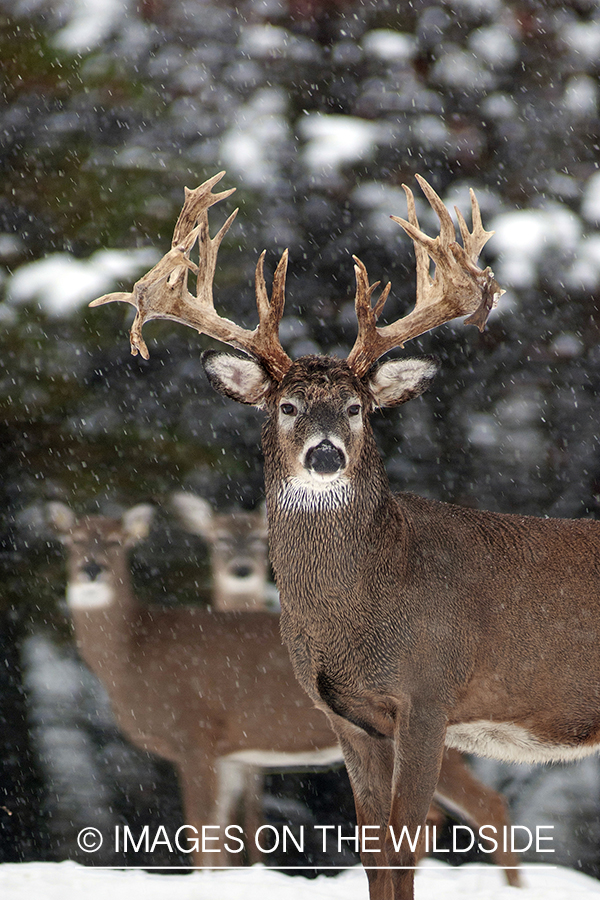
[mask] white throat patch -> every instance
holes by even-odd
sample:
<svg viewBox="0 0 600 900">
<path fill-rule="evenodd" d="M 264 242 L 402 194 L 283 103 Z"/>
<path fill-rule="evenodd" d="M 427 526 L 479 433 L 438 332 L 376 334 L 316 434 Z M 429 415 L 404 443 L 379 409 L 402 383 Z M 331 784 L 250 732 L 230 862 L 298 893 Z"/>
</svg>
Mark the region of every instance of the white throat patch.
<svg viewBox="0 0 600 900">
<path fill-rule="evenodd" d="M 307 511 L 320 512 L 330 511 L 349 505 L 354 493 L 353 488 L 348 478 L 341 476 L 333 480 L 326 480 L 309 478 L 305 479 L 293 475 L 281 484 L 278 493 L 278 504 L 281 510 L 286 513 L 300 511 Z"/>
<path fill-rule="evenodd" d="M 218 586 L 221 592 L 227 594 L 253 594 L 261 596 L 264 592 L 264 578 L 259 574 L 254 573 L 249 576 L 244 578 L 225 574 L 217 577 Z"/>
<path fill-rule="evenodd" d="M 99 581 L 83 581 L 79 582 L 70 582 L 67 587 L 67 599 L 68 605 L 71 609 L 84 610 L 98 609 L 109 606 L 113 602 L 114 596 L 113 588 L 109 584 Z"/>
</svg>

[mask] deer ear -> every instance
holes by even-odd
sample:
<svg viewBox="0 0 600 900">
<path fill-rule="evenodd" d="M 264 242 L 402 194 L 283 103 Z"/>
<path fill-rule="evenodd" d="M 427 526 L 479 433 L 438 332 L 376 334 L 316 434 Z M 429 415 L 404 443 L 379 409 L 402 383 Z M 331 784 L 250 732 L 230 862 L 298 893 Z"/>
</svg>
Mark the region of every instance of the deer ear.
<svg viewBox="0 0 600 900">
<path fill-rule="evenodd" d="M 380 365 L 370 376 L 368 383 L 376 407 L 387 407 L 396 406 L 416 397 L 425 391 L 437 373 L 438 363 L 432 359 L 416 359 L 391 360 Z"/>
<path fill-rule="evenodd" d="M 263 406 L 267 394 L 272 385 L 270 377 L 259 362 L 250 358 L 242 358 L 216 351 L 205 351 L 202 355 L 202 362 L 211 385 L 216 391 L 234 400 L 259 407 Z"/>
<path fill-rule="evenodd" d="M 124 513 L 122 517 L 122 523 L 126 538 L 126 545 L 130 547 L 145 539 L 149 535 L 151 524 L 155 514 L 155 508 L 149 504 L 140 504 L 131 508 Z"/>
<path fill-rule="evenodd" d="M 213 512 L 209 503 L 204 499 L 193 494 L 179 491 L 173 493 L 170 498 L 170 503 L 184 528 L 191 533 L 199 535 L 206 539 L 212 534 Z"/>
<path fill-rule="evenodd" d="M 48 523 L 61 539 L 68 537 L 74 528 L 76 519 L 74 513 L 66 504 L 56 501 L 51 501 L 46 504 L 46 514 Z"/>
</svg>

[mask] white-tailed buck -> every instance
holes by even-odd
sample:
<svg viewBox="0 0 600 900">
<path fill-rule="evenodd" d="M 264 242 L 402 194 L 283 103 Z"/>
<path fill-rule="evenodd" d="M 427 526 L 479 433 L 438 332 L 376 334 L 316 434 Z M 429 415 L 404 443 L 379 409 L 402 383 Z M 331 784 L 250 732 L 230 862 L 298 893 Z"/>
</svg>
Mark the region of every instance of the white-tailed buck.
<svg viewBox="0 0 600 900">
<path fill-rule="evenodd" d="M 263 444 L 270 551 L 281 600 L 281 629 L 298 679 L 316 705 L 326 712 L 341 744 L 353 788 L 358 819 L 368 838 L 362 855 L 373 898 L 412 898 L 416 853 L 400 836 L 405 825 L 413 841 L 423 827 L 438 780 L 445 746 L 517 761 L 566 760 L 595 751 L 600 744 L 600 620 L 599 616 L 600 526 L 591 521 L 557 521 L 489 513 L 391 492 L 368 420 L 376 407 L 397 405 L 421 394 L 437 369 L 429 360 L 401 359 L 373 365 L 385 352 L 461 314 L 482 328 L 500 290 L 490 270 L 478 268 L 477 259 L 488 237 L 472 194 L 472 232 L 458 214 L 463 246 L 458 245 L 450 214 L 424 179 L 418 181 L 440 220 L 440 235 L 433 239 L 420 232 L 411 191 L 406 189 L 410 220 L 395 219 L 413 239 L 417 258 L 417 299 L 414 311 L 394 324 L 376 327 L 389 285 L 372 306 L 373 289 L 363 264 L 356 259 L 358 339 L 346 360 L 314 355 L 291 361 L 279 342 L 278 329 L 283 310 L 287 253 L 278 264 L 269 300 L 263 275 L 263 253 L 255 272 L 259 326 L 251 332 L 217 315 L 211 295 L 218 247 L 234 216 L 210 239 L 207 209 L 232 192 L 211 193 L 219 174 L 186 196 L 169 253 L 127 293 L 104 295 L 94 305 L 122 299 L 138 307 L 130 338 L 134 353 L 148 354 L 141 332 L 144 321 L 157 316 L 181 322 L 246 352 L 242 358 L 209 351 L 203 361 L 212 385 L 227 396 L 266 410 Z M 190 273 L 198 278 L 196 296 L 186 289 Z M 189 258 L 197 240 L 199 266 Z"/>
<path fill-rule="evenodd" d="M 268 556 L 266 512 L 264 506 L 255 511 L 214 512 L 210 504 L 203 498 L 188 492 L 177 491 L 170 497 L 170 502 L 186 530 L 203 538 L 209 546 L 212 589 L 212 607 L 221 611 L 242 610 L 251 611 L 277 609 L 279 604 L 275 589 L 268 581 Z"/>
</svg>

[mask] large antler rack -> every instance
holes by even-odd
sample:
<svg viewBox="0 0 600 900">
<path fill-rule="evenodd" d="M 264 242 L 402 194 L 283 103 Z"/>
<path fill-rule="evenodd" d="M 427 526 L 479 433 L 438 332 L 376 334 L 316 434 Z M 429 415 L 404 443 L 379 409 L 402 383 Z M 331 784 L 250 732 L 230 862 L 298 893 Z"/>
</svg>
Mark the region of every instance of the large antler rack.
<svg viewBox="0 0 600 900">
<path fill-rule="evenodd" d="M 356 290 L 355 304 L 358 323 L 358 336 L 347 361 L 357 376 L 362 377 L 379 357 L 395 347 L 403 347 L 405 342 L 459 316 L 470 313 L 465 323 L 477 325 L 482 332 L 490 312 L 503 292 L 489 267 L 483 270 L 476 264 L 482 249 L 494 232 L 487 232 L 483 229 L 479 207 L 474 194 L 471 189 L 472 229 L 470 233 L 461 212 L 455 207 L 463 244 L 462 248 L 456 241 L 456 232 L 449 213 L 439 196 L 421 176 L 416 175 L 418 182 L 440 221 L 440 234 L 434 239 L 420 231 L 412 190 L 403 185 L 407 197 L 408 221 L 395 216 L 391 216 L 413 239 L 417 269 L 416 302 L 414 309 L 405 317 L 387 326 L 377 327 L 376 323 L 390 290 L 390 283 L 386 285 L 373 308 L 370 299 L 379 282 L 370 286 L 365 266 L 355 256 Z M 434 276 L 430 276 L 430 259 L 435 265 Z"/>
<path fill-rule="evenodd" d="M 276 381 L 280 381 L 292 365 L 279 340 L 279 324 L 283 315 L 288 254 L 284 252 L 274 274 L 271 299 L 268 295 L 264 277 L 264 251 L 257 262 L 255 282 L 259 324 L 253 331 L 245 329 L 216 313 L 212 290 L 218 251 L 222 240 L 237 214 L 236 209 L 213 239 L 209 234 L 208 211 L 213 205 L 232 194 L 233 190 L 213 194 L 212 189 L 226 173 L 221 172 L 194 190 L 185 189 L 185 202 L 175 227 L 171 248 L 154 267 L 135 284 L 132 291 L 107 294 L 92 302 L 91 307 L 118 300 L 128 302 L 138 310 L 130 334 L 132 353 L 148 358 L 148 350 L 142 336 L 142 326 L 147 319 L 160 318 L 179 322 L 256 357 Z M 457 244 L 455 229 L 448 211 L 437 194 L 423 178 L 417 175 L 417 180 L 440 221 L 440 234 L 434 239 L 420 231 L 412 191 L 405 186 L 409 221 L 393 216 L 414 241 L 417 267 L 416 306 L 407 316 L 389 325 L 377 328 L 376 323 L 390 290 L 389 283 L 373 307 L 372 296 L 379 282 L 370 286 L 365 266 L 355 256 L 356 290 L 355 306 L 358 322 L 358 336 L 347 361 L 357 377 L 363 377 L 378 358 L 388 351 L 458 316 L 470 314 L 466 321 L 483 329 L 490 311 L 502 292 L 489 267 L 483 270 L 477 266 L 478 255 L 493 233 L 483 230 L 478 202 L 471 190 L 472 232 L 456 209 L 463 245 Z M 189 272 L 196 276 L 196 296 L 191 294 L 187 286 Z M 197 241 L 199 264 L 195 264 L 189 257 Z M 430 260 L 435 264 L 434 275 L 430 276 Z"/>
<path fill-rule="evenodd" d="M 137 311 L 130 333 L 132 355 L 140 354 L 146 359 L 150 356 L 142 334 L 144 321 L 155 318 L 176 321 L 257 357 L 278 381 L 283 377 L 291 365 L 291 360 L 280 345 L 278 331 L 285 301 L 285 282 L 288 254 L 284 252 L 274 274 L 272 294 L 269 299 L 264 277 L 264 253 L 260 256 L 256 269 L 255 279 L 259 324 L 250 332 L 216 313 L 212 290 L 218 251 L 222 240 L 234 220 L 238 210 L 232 213 L 214 238 L 209 237 L 208 209 L 233 193 L 235 189 L 213 194 L 212 189 L 226 173 L 221 172 L 194 190 L 185 189 L 185 201 L 174 230 L 171 248 L 153 268 L 135 283 L 132 292 L 118 292 L 105 295 L 90 303 L 93 307 L 116 301 L 131 303 Z M 187 286 L 190 270 L 196 277 L 196 296 L 191 294 Z M 199 264 L 192 262 L 189 255 L 198 242 Z"/>
</svg>

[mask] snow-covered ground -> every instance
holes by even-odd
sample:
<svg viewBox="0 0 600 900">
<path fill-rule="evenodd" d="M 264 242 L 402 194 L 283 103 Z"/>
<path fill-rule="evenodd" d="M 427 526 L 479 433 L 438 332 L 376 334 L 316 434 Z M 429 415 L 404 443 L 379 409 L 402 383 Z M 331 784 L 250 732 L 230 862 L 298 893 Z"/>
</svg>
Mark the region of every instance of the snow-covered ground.
<svg viewBox="0 0 600 900">
<path fill-rule="evenodd" d="M 161 875 L 138 871 L 113 871 L 85 868 L 73 862 L 52 863 L 5 864 L 0 866 L 0 896 L 6 900 L 78 900 L 83 894 L 87 900 L 104 900 L 108 895 L 113 900 L 238 900 L 303 900 L 308 895 L 315 900 L 368 900 L 366 876 L 360 868 L 352 869 L 332 878 L 321 876 L 315 880 L 287 876 L 260 866 L 223 872 L 207 871 L 184 875 Z M 506 885 L 501 871 L 492 866 L 466 865 L 457 870 L 429 860 L 423 864 L 416 877 L 416 900 L 503 900 L 569 900 L 573 898 L 596 898 L 600 896 L 600 882 L 569 869 L 540 865 L 528 866 L 524 872 L 524 887 L 519 891 Z"/>
</svg>

